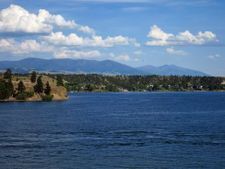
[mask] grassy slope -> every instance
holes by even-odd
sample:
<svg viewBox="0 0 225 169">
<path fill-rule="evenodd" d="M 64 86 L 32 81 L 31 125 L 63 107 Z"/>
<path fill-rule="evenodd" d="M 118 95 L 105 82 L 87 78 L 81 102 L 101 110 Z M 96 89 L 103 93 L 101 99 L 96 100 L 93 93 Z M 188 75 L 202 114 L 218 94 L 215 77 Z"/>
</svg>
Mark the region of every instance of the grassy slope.
<svg viewBox="0 0 225 169">
<path fill-rule="evenodd" d="M 42 78 L 42 80 L 45 87 L 46 82 L 48 81 L 51 87 L 51 93 L 54 97 L 53 96 L 53 100 L 66 100 L 67 98 L 67 91 L 65 87 L 59 86 L 56 85 L 56 80 L 47 76 L 43 75 Z M 16 88 L 17 88 L 19 81 L 22 80 L 26 88 L 26 91 L 30 91 L 28 92 L 34 91 L 34 87 L 35 83 L 31 83 L 30 79 L 30 75 L 29 77 L 25 76 L 13 76 L 12 81 L 15 89 Z M 33 97 L 27 99 L 27 101 L 41 101 L 41 97 L 40 95 L 35 93 Z M 14 101 L 16 99 L 12 97 L 8 100 Z"/>
</svg>

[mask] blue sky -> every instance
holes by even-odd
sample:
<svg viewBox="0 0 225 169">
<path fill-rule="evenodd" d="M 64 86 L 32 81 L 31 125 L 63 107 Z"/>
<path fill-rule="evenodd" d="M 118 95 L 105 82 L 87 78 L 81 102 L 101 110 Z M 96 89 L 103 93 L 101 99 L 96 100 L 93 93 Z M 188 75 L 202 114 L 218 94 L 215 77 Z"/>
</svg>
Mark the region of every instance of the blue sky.
<svg viewBox="0 0 225 169">
<path fill-rule="evenodd" d="M 166 64 L 172 64 L 202 71 L 214 75 L 225 75 L 225 9 L 225 1 L 221 0 L 113 0 L 72 0 L 56 1 L 50 0 L 40 1 L 18 0 L 20 1 L 9 0 L 0 0 L 0 60 L 13 60 L 28 57 L 55 58 L 94 59 L 99 60 L 110 59 L 133 66 L 150 65 L 158 66 Z"/>
</svg>

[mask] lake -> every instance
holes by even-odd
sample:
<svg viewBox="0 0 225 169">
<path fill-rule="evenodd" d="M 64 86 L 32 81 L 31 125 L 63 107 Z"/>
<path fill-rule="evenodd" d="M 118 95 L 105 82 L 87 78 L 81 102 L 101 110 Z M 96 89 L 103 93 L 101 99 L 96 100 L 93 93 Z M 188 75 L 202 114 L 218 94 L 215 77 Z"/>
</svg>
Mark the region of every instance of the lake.
<svg viewBox="0 0 225 169">
<path fill-rule="evenodd" d="M 5 169 L 34 169 L 38 168 L 47 169 L 133 169 L 166 168 L 178 168 L 183 169 L 188 168 L 225 168 L 225 93 L 221 92 L 185 92 L 169 93 L 157 92 L 155 93 L 77 93 L 71 94 L 69 101 L 59 102 L 35 102 L 13 103 L 0 103 L 0 168 Z"/>
</svg>

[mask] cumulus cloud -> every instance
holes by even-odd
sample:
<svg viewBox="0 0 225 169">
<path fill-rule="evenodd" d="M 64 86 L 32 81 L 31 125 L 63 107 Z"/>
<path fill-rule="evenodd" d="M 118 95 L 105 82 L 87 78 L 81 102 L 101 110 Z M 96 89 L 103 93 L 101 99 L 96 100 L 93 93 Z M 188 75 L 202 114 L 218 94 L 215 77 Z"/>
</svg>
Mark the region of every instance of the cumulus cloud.
<svg viewBox="0 0 225 169">
<path fill-rule="evenodd" d="M 47 36 L 43 36 L 43 39 L 47 42 L 51 44 L 58 45 L 78 46 L 91 47 L 113 47 L 119 45 L 129 45 L 131 44 L 135 46 L 139 46 L 135 39 L 130 38 L 122 36 L 108 37 L 104 39 L 104 38 L 100 36 L 94 35 L 91 37 L 86 37 L 86 38 L 78 36 L 77 34 L 73 33 L 72 33 L 68 35 L 67 36 L 62 33 L 64 32 L 52 32 L 51 34 Z"/>
<path fill-rule="evenodd" d="M 168 49 L 167 47 L 166 52 L 171 55 L 174 55 L 183 56 L 188 54 L 184 51 L 182 50 L 177 50 L 172 47 L 169 48 Z"/>
<path fill-rule="evenodd" d="M 201 31 L 199 32 L 195 35 L 191 33 L 191 32 L 187 30 L 183 32 L 181 32 L 176 35 L 169 33 L 164 32 L 163 30 L 156 25 L 152 26 L 147 36 L 148 38 L 149 36 L 150 40 L 146 42 L 147 47 L 148 46 L 163 46 L 182 45 L 203 45 L 210 42 L 216 42 L 218 41 L 215 34 L 214 33 L 209 31 L 201 32 Z"/>
<path fill-rule="evenodd" d="M 85 33 L 94 34 L 94 30 L 91 28 L 87 26 L 80 25 L 76 23 L 72 20 L 66 20 L 63 16 L 59 15 L 55 15 L 50 13 L 46 10 L 41 8 L 37 14 L 31 13 L 25 9 L 20 6 L 11 4 L 8 8 L 6 8 L 1 10 L 0 13 L 0 32 L 27 33 L 50 33 L 53 29 L 55 27 L 67 28 L 72 29 L 77 29 L 77 30 Z"/>
<path fill-rule="evenodd" d="M 216 41 L 216 35 L 213 33 L 209 31 L 201 32 L 200 32 L 196 35 L 194 35 L 188 31 L 184 31 L 186 32 L 182 32 L 177 35 L 176 38 L 177 41 L 180 41 L 180 43 L 186 43 L 184 42 L 191 44 L 198 45 L 202 45 L 209 42 Z"/>
<path fill-rule="evenodd" d="M 77 34 L 73 33 L 72 33 L 67 36 L 64 35 L 63 32 L 55 32 L 57 33 L 52 32 L 51 34 L 47 36 L 43 36 L 42 38 L 46 41 L 52 44 L 57 45 L 76 45 L 74 46 L 82 45 L 84 40 L 83 38 L 78 36 Z"/>
<path fill-rule="evenodd" d="M 66 49 L 62 49 L 54 53 L 54 56 L 57 58 L 72 58 L 81 59 L 83 58 L 88 59 L 92 59 L 97 58 L 101 56 L 101 53 L 97 50 L 87 51 L 83 51 L 71 50 L 64 48 Z"/>
<path fill-rule="evenodd" d="M 38 53 L 43 52 L 50 52 L 54 49 L 50 46 L 48 46 L 44 44 L 40 43 L 35 40 L 27 40 L 20 42 L 18 42 L 13 39 L 0 39 L 0 52 L 7 52 L 13 54 L 26 54 L 38 52 Z"/>
<path fill-rule="evenodd" d="M 13 39 L 0 39 L 0 52 L 6 52 L 15 55 L 19 55 L 35 53 L 49 53 L 53 55 L 54 57 L 59 58 L 81 58 L 88 59 L 93 58 L 97 58 L 102 55 L 101 54 L 100 52 L 96 50 L 86 51 L 79 51 L 72 49 L 71 49 L 64 47 L 59 47 L 47 45 L 47 44 L 43 42 L 39 42 L 35 40 L 27 40 L 19 42 L 18 42 Z"/>
<path fill-rule="evenodd" d="M 90 26 L 86 26 L 78 25 L 77 23 L 77 29 L 81 32 L 93 35 L 95 34 L 95 30 L 89 27 Z"/>
<path fill-rule="evenodd" d="M 148 37 L 151 38 L 161 40 L 168 40 L 169 38 L 174 36 L 173 34 L 169 34 L 160 29 L 157 25 L 155 25 L 151 27 L 151 31 L 148 33 Z"/>
<path fill-rule="evenodd" d="M 98 58 L 103 54 L 99 51 L 94 48 L 109 48 L 117 46 L 124 46 L 131 45 L 135 47 L 140 47 L 140 45 L 136 39 L 127 37 L 121 35 L 115 36 L 111 36 L 103 37 L 99 35 L 96 35 L 95 30 L 87 26 L 78 24 L 73 20 L 67 20 L 62 16 L 57 14 L 53 14 L 48 11 L 44 9 L 40 9 L 37 13 L 29 11 L 20 6 L 12 4 L 8 7 L 4 9 L 0 10 L 0 33 L 7 34 L 8 38 L 10 34 L 12 38 L 0 39 L 0 52 L 8 53 L 15 56 L 18 55 L 19 57 L 24 56 L 29 56 L 32 54 L 36 55 L 38 53 L 47 53 L 51 56 L 58 58 L 80 58 L 89 59 Z M 130 56 L 125 54 L 123 55 L 115 56 L 115 60 L 121 60 L 126 61 L 130 60 Z M 36 36 L 15 37 L 14 33 L 30 35 L 31 34 L 35 34 Z M 63 31 L 69 32 L 68 34 L 64 34 Z M 59 32 L 54 32 L 57 30 Z M 32 37 L 33 39 L 29 39 Z M 93 48 L 92 50 L 89 48 Z"/>
</svg>

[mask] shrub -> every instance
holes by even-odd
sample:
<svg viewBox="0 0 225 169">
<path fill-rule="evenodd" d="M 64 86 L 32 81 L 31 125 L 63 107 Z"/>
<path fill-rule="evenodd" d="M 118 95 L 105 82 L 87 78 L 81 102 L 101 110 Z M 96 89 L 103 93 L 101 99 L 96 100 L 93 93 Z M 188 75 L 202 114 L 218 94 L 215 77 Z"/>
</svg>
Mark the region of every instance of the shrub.
<svg viewBox="0 0 225 169">
<path fill-rule="evenodd" d="M 32 91 L 28 91 L 30 92 L 25 92 L 26 95 L 29 99 L 29 97 L 33 97 L 34 96 L 34 92 Z"/>
<path fill-rule="evenodd" d="M 15 96 L 16 100 L 18 100 L 25 101 L 26 99 L 34 96 L 34 92 L 32 91 L 28 92 L 17 93 Z"/>
<path fill-rule="evenodd" d="M 42 95 L 41 98 L 42 96 L 42 101 L 52 101 L 53 97 L 53 95 Z"/>
<path fill-rule="evenodd" d="M 26 93 L 20 93 L 16 96 L 16 100 L 24 101 L 28 98 L 27 97 Z"/>
</svg>

